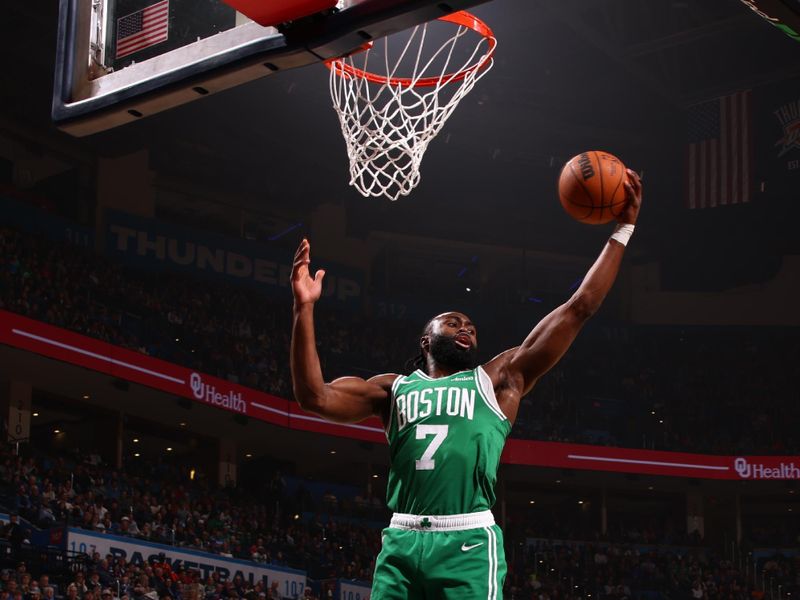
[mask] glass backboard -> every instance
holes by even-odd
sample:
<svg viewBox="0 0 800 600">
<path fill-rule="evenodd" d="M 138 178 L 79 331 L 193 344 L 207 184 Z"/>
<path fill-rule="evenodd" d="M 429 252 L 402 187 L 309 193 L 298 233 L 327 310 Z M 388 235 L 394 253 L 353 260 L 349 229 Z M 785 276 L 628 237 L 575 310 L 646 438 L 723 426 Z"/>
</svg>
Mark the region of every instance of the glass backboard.
<svg viewBox="0 0 800 600">
<path fill-rule="evenodd" d="M 348 0 L 333 4 L 334 0 L 263 0 L 267 10 L 256 12 L 257 0 L 125 0 L 61 0 L 52 116 L 59 128 L 78 137 L 109 129 L 267 75 L 349 54 L 368 42 L 487 0 L 454 0 L 444 3 L 433 0 Z M 267 23 L 272 18 L 282 19 L 294 14 L 299 17 L 277 23 Z M 259 23 L 235 9 L 234 5 L 255 17 Z"/>
</svg>

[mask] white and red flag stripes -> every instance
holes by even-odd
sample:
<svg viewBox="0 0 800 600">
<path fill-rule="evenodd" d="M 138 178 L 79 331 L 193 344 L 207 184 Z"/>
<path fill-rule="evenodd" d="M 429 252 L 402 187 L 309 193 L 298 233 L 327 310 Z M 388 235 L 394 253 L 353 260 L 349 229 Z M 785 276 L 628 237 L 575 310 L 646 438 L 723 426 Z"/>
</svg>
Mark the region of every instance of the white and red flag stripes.
<svg viewBox="0 0 800 600">
<path fill-rule="evenodd" d="M 749 89 L 692 106 L 688 110 L 686 180 L 686 202 L 690 210 L 750 202 L 752 195 L 753 171 L 751 113 L 751 94 Z"/>
<path fill-rule="evenodd" d="M 169 25 L 169 0 L 163 0 L 145 8 L 117 19 L 116 58 L 118 59 L 167 40 Z"/>
</svg>

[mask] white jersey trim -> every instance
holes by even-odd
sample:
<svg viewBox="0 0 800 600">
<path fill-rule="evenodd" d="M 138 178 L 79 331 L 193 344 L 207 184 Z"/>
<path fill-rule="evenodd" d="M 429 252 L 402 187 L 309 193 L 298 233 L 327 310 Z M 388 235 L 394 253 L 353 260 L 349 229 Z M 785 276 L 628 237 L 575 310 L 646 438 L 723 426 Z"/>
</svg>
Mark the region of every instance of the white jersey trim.
<svg viewBox="0 0 800 600">
<path fill-rule="evenodd" d="M 485 528 L 488 538 L 488 559 L 489 565 L 488 572 L 488 593 L 487 600 L 497 600 L 498 585 L 497 576 L 498 559 L 496 534 L 489 526 Z"/>
<path fill-rule="evenodd" d="M 404 379 L 404 375 L 398 375 L 394 381 L 391 387 L 390 392 L 390 412 L 384 432 L 387 438 L 387 441 L 389 441 L 389 435 L 394 417 L 395 409 L 395 401 L 397 388 L 400 382 Z"/>
<path fill-rule="evenodd" d="M 502 420 L 509 420 L 503 412 L 498 403 L 494 392 L 494 388 L 490 378 L 483 368 L 480 366 L 476 368 L 476 382 L 481 396 L 486 404 L 495 415 Z"/>
<path fill-rule="evenodd" d="M 420 369 L 418 369 L 414 372 L 421 377 L 426 380 L 431 380 L 433 379 Z"/>
<path fill-rule="evenodd" d="M 424 379 L 430 381 L 437 381 L 450 378 L 462 373 L 468 373 L 472 371 L 470 369 L 459 371 L 452 374 L 437 378 L 433 378 L 426 374 L 420 369 L 418 369 L 414 372 Z"/>
</svg>

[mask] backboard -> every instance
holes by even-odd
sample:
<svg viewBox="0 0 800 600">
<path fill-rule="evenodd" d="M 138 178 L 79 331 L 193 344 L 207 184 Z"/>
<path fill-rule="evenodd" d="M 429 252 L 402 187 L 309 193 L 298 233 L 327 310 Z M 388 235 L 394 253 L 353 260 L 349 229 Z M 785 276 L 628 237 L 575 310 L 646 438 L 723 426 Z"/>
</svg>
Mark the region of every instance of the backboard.
<svg viewBox="0 0 800 600">
<path fill-rule="evenodd" d="M 52 112 L 53 121 L 63 130 L 79 137 L 109 129 L 241 84 L 286 70 L 349 54 L 361 47 L 364 43 L 481 3 L 487 0 L 356 0 L 215 0 L 60 0 L 59 29 Z"/>
</svg>

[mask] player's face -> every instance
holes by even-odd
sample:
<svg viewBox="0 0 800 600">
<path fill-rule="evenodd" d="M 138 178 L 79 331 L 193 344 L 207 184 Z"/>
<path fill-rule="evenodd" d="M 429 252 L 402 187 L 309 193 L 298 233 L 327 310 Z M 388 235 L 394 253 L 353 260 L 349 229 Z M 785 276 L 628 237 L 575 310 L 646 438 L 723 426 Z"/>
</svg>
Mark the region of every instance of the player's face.
<svg viewBox="0 0 800 600">
<path fill-rule="evenodd" d="M 436 363 L 443 366 L 459 369 L 473 368 L 477 360 L 477 334 L 475 326 L 466 315 L 456 312 L 449 312 L 438 316 L 431 321 L 430 333 L 422 338 L 423 349 L 430 353 Z"/>
</svg>

